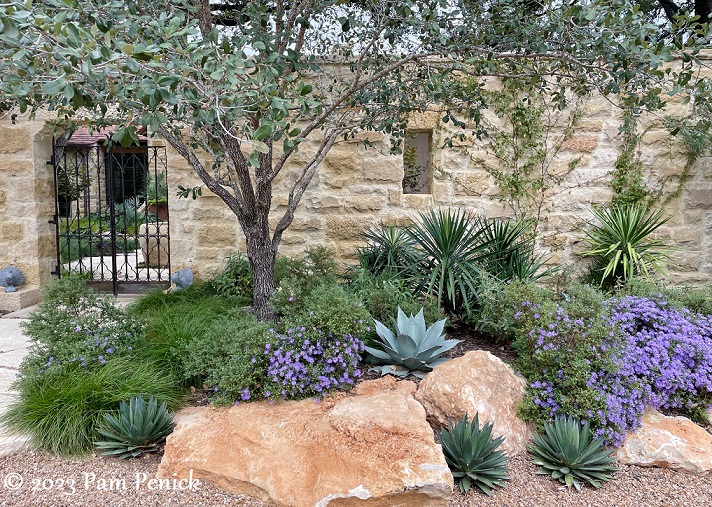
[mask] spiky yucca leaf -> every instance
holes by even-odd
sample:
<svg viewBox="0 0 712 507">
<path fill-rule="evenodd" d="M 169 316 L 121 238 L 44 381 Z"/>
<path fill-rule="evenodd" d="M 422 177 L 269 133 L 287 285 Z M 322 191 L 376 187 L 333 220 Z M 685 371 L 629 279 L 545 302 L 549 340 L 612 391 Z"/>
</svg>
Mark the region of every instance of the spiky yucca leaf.
<svg viewBox="0 0 712 507">
<path fill-rule="evenodd" d="M 485 423 L 480 430 L 478 412 L 470 422 L 466 413 L 463 419 L 458 419 L 454 424 L 450 420 L 448 429 L 442 428 L 439 436 L 442 446 L 444 455 L 454 477 L 459 480 L 459 486 L 462 492 L 467 492 L 473 484 L 487 495 L 491 495 L 491 491 L 495 486 L 504 487 L 504 481 L 508 480 L 508 470 L 505 464 L 508 456 L 502 451 L 497 449 L 504 440 L 504 437 L 492 438 L 492 423 Z"/>
<path fill-rule="evenodd" d="M 614 460 L 611 456 L 613 449 L 602 449 L 603 443 L 602 439 L 593 439 L 588 421 L 581 423 L 578 419 L 572 416 L 566 417 L 558 417 L 551 423 L 544 423 L 545 436 L 535 432 L 533 445 L 529 446 L 529 450 L 534 458 L 533 463 L 542 467 L 538 474 L 550 475 L 555 479 L 559 480 L 567 486 L 574 485 L 579 492 L 583 483 L 587 483 L 596 488 L 601 487 L 602 483 L 611 479 L 611 474 L 619 469 L 610 465 Z"/>
<path fill-rule="evenodd" d="M 600 277 L 600 284 L 610 284 L 617 281 L 626 281 L 635 275 L 648 276 L 654 269 L 665 275 L 664 261 L 669 255 L 670 250 L 665 240 L 651 237 L 654 232 L 670 220 L 671 216 L 665 216 L 664 209 L 651 213 L 646 206 L 633 205 L 625 207 L 619 206 L 608 209 L 593 208 L 592 212 L 598 223 L 584 231 L 584 239 L 589 248 L 581 255 L 594 258 L 595 262 L 593 269 L 596 275 Z"/>
<path fill-rule="evenodd" d="M 104 451 L 101 455 L 117 455 L 122 458 L 135 457 L 143 453 L 156 451 L 158 447 L 172 431 L 174 427 L 172 415 L 168 413 L 165 402 L 158 407 L 157 400 L 151 395 L 146 405 L 141 395 L 136 397 L 131 396 L 128 404 L 122 400 L 117 414 L 107 413 L 98 429 L 99 433 L 108 440 L 95 442 L 97 448 Z"/>
<path fill-rule="evenodd" d="M 395 333 L 380 322 L 374 319 L 377 334 L 381 340 L 379 344 L 382 350 L 366 347 L 366 351 L 378 360 L 387 364 L 375 370 L 380 371 L 382 375 L 389 374 L 404 377 L 410 374 L 422 378 L 437 365 L 448 360 L 439 356 L 461 342 L 457 340 L 446 340 L 443 331 L 446 319 L 438 321 L 427 328 L 425 322 L 422 307 L 416 316 L 407 316 L 398 306 L 398 317 L 393 321 Z"/>
</svg>

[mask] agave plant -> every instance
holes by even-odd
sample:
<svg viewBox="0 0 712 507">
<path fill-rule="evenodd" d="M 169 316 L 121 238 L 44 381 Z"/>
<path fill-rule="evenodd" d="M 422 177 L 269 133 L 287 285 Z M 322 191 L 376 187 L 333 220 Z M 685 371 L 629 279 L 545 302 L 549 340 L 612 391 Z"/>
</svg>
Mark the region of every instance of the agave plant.
<svg viewBox="0 0 712 507">
<path fill-rule="evenodd" d="M 136 397 L 131 396 L 128 405 L 124 400 L 120 404 L 118 414 L 106 413 L 97 431 L 108 440 L 95 442 L 97 448 L 104 451 L 101 455 L 117 455 L 122 458 L 136 457 L 143 453 L 156 451 L 159 444 L 165 441 L 167 435 L 171 433 L 174 427 L 172 415 L 168 413 L 165 402 L 159 406 L 156 399 L 151 396 L 146 404 L 141 395 Z"/>
<path fill-rule="evenodd" d="M 488 496 L 495 486 L 504 487 L 504 481 L 508 479 L 508 470 L 506 466 L 507 456 L 503 451 L 498 449 L 505 437 L 492 438 L 492 423 L 485 423 L 481 430 L 479 425 L 478 412 L 470 422 L 466 413 L 463 419 L 458 419 L 454 424 L 450 421 L 447 429 L 442 428 L 439 436 L 445 458 L 454 478 L 459 479 L 459 488 L 465 494 L 473 484 Z"/>
<path fill-rule="evenodd" d="M 593 272 L 600 280 L 601 285 L 612 285 L 619 281 L 625 282 L 635 275 L 648 276 L 653 269 L 664 273 L 663 261 L 668 257 L 665 240 L 650 237 L 653 232 L 670 220 L 670 216 L 665 217 L 663 209 L 649 215 L 648 207 L 634 205 L 632 206 L 618 206 L 608 209 L 592 209 L 597 222 L 584 232 L 588 249 L 581 255 L 594 258 Z"/>
<path fill-rule="evenodd" d="M 601 483 L 609 480 L 617 468 L 611 465 L 614 460 L 611 456 L 613 449 L 602 449 L 603 443 L 602 439 L 592 437 L 589 422 L 583 422 L 572 416 L 566 417 L 562 416 L 556 418 L 552 423 L 544 423 L 545 436 L 535 432 L 533 444 L 528 448 L 534 458 L 533 462 L 543 468 L 537 473 L 551 476 L 568 486 L 574 485 L 579 492 L 583 484 L 587 483 L 596 488 L 601 487 Z"/>
<path fill-rule="evenodd" d="M 390 374 L 403 377 L 412 374 L 421 379 L 436 366 L 446 361 L 448 358 L 440 358 L 441 354 L 452 348 L 460 342 L 459 340 L 446 340 L 442 333 L 446 319 L 439 320 L 426 329 L 422 307 L 417 315 L 406 316 L 399 305 L 397 319 L 393 320 L 395 333 L 380 322 L 374 319 L 377 334 L 381 340 L 379 344 L 383 350 L 366 347 L 366 351 L 386 365 L 374 369 L 383 375 Z"/>
</svg>

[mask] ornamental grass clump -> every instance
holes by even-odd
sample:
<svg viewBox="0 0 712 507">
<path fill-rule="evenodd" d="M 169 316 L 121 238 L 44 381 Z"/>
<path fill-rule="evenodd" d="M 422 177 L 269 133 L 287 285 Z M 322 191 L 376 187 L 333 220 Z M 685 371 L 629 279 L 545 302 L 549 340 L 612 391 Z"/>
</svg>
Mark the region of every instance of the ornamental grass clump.
<svg viewBox="0 0 712 507">
<path fill-rule="evenodd" d="M 508 470 L 506 466 L 507 457 L 503 451 L 498 449 L 505 437 L 492 438 L 493 423 L 486 423 L 480 428 L 477 412 L 474 418 L 471 422 L 467 414 L 454 422 L 450 421 L 447 428 L 442 428 L 439 436 L 446 461 L 455 479 L 459 479 L 460 490 L 465 494 L 473 485 L 489 496 L 494 487 L 504 487 L 504 481 L 508 480 Z"/>
<path fill-rule="evenodd" d="M 614 460 L 611 456 L 614 449 L 603 449 L 603 440 L 599 438 L 593 438 L 588 422 L 571 416 L 554 418 L 553 423 L 544 423 L 545 436 L 535 432 L 533 445 L 529 446 L 529 450 L 534 457 L 533 462 L 543 468 L 536 473 L 549 475 L 563 483 L 568 487 L 572 485 L 580 491 L 585 482 L 596 488 L 600 488 L 603 482 L 609 481 L 617 468 L 611 465 Z"/>
</svg>

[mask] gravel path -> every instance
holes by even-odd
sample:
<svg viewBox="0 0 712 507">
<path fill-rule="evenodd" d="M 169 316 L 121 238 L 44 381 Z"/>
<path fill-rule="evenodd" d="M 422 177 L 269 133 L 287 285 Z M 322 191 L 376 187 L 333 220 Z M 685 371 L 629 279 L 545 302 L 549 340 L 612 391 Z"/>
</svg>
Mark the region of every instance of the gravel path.
<svg viewBox="0 0 712 507">
<path fill-rule="evenodd" d="M 83 459 L 64 459 L 27 452 L 0 458 L 0 507 L 70 507 L 81 506 L 116 507 L 179 506 L 241 506 L 260 507 L 268 505 L 254 499 L 222 492 L 209 484 L 201 483 L 196 489 L 172 490 L 152 490 L 149 481 L 155 474 L 161 457 L 154 455 L 132 460 L 124 460 L 95 457 Z M 496 490 L 489 498 L 473 490 L 466 495 L 454 494 L 449 507 L 473 507 L 477 506 L 520 507 L 712 507 L 712 477 L 700 477 L 668 470 L 633 467 L 623 467 L 614 480 L 599 491 L 587 487 L 581 493 L 561 487 L 559 483 L 537 475 L 527 456 L 519 456 L 509 461 L 510 481 L 507 488 Z M 10 489 L 18 486 L 19 476 L 24 482 L 16 489 Z M 73 479 L 74 493 L 70 490 Z M 102 486 L 114 490 L 102 490 Z"/>
</svg>

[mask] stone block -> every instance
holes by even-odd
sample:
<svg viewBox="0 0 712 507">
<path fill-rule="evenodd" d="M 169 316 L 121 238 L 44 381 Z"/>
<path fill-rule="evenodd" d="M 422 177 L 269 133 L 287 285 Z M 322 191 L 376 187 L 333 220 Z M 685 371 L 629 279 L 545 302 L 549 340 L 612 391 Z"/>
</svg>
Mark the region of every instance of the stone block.
<svg viewBox="0 0 712 507">
<path fill-rule="evenodd" d="M 458 418 L 479 413 L 480 422 L 488 421 L 493 423 L 493 437 L 506 436 L 501 448 L 510 456 L 525 452 L 527 444 L 532 437 L 533 425 L 526 423 L 517 417 L 516 410 L 524 396 L 526 381 L 501 360 L 489 352 L 479 350 L 469 352 L 464 355 L 437 366 L 421 381 L 415 396 L 425 409 L 431 426 L 437 429 Z"/>
<path fill-rule="evenodd" d="M 228 206 L 216 206 L 212 207 L 204 206 L 196 206 L 191 208 L 190 211 L 191 219 L 201 221 L 201 225 L 210 221 L 225 221 L 225 219 L 234 217 L 227 207 Z"/>
<path fill-rule="evenodd" d="M 32 285 L 24 284 L 18 288 L 16 292 L 10 293 L 5 293 L 4 288 L 0 289 L 0 310 L 7 312 L 17 311 L 36 304 L 40 302 L 41 298 L 41 289 L 36 285 Z"/>
<path fill-rule="evenodd" d="M 542 246 L 551 248 L 556 249 L 561 249 L 565 247 L 567 243 L 568 239 L 568 235 L 564 234 L 555 234 L 542 234 L 540 241 Z"/>
<path fill-rule="evenodd" d="M 381 143 L 385 140 L 385 136 L 382 132 L 370 131 L 357 132 L 354 137 L 345 141 L 348 143 L 362 143 L 367 142 L 373 144 Z"/>
<path fill-rule="evenodd" d="M 580 133 L 598 133 L 602 131 L 604 125 L 602 120 L 598 118 L 590 118 L 585 116 L 578 120 L 575 126 L 575 130 Z"/>
<path fill-rule="evenodd" d="M 333 213 L 340 210 L 343 205 L 343 200 L 338 197 L 327 195 L 315 195 L 304 199 L 302 201 L 305 207 L 308 211 L 320 213 Z"/>
<path fill-rule="evenodd" d="M 326 172 L 334 173 L 340 175 L 352 175 L 357 176 L 362 166 L 361 157 L 357 149 L 353 146 L 335 145 L 324 159 L 323 166 Z"/>
<path fill-rule="evenodd" d="M 9 154 L 26 154 L 31 156 L 33 135 L 32 137 L 30 130 L 26 127 L 24 122 L 13 125 L 3 122 L 0 131 L 0 154 L 6 155 Z"/>
<path fill-rule="evenodd" d="M 371 213 L 382 209 L 385 204 L 385 199 L 381 196 L 352 196 L 344 201 L 344 208 L 346 212 L 367 213 Z"/>
<path fill-rule="evenodd" d="M 339 393 L 318 403 L 310 400 L 277 403 L 259 402 L 246 403 L 229 408 L 195 407 L 180 418 L 178 426 L 168 438 L 164 455 L 157 473 L 158 478 L 186 478 L 190 472 L 194 478 L 208 481 L 220 488 L 238 494 L 249 494 L 275 505 L 297 507 L 337 505 L 342 507 L 364 505 L 373 506 L 446 507 L 452 492 L 453 480 L 439 445 L 434 441 L 433 432 L 426 422 L 424 409 L 413 397 L 415 387 L 412 382 L 383 379 L 361 383 L 349 394 Z"/>
<path fill-rule="evenodd" d="M 624 446 L 618 449 L 614 456 L 624 465 L 651 466 L 655 467 L 675 469 L 697 474 L 708 474 L 712 468 L 712 436 L 702 428 L 686 418 L 665 416 L 650 408 L 643 415 L 641 427 L 633 433 L 628 433 Z"/>
<path fill-rule="evenodd" d="M 397 189 L 393 189 L 389 190 L 389 204 L 395 206 L 401 206 L 403 201 L 403 191 L 401 187 Z"/>
<path fill-rule="evenodd" d="M 22 240 L 24 236 L 24 225 L 19 222 L 5 222 L 0 225 L 0 237 L 4 241 L 8 241 L 10 242 Z"/>
<path fill-rule="evenodd" d="M 417 210 L 423 210 L 430 207 L 434 206 L 433 196 L 429 194 L 403 194 L 403 198 L 402 203 L 403 207 L 412 209 Z"/>
<path fill-rule="evenodd" d="M 454 188 L 455 195 L 460 195 L 479 196 L 486 193 L 491 187 L 495 186 L 492 178 L 486 171 L 473 171 L 472 172 L 462 173 L 457 173 L 453 174 Z"/>
<path fill-rule="evenodd" d="M 373 218 L 341 217 L 333 216 L 335 217 L 328 217 L 326 221 L 326 229 L 327 237 L 333 240 L 356 240 L 360 237 L 361 233 L 376 222 Z"/>
<path fill-rule="evenodd" d="M 323 230 L 325 222 L 323 218 L 319 217 L 296 217 L 293 221 L 288 230 L 303 232 L 311 232 Z"/>
<path fill-rule="evenodd" d="M 685 205 L 686 209 L 712 209 L 712 185 L 700 185 L 698 184 L 693 187 L 689 185 L 685 192 Z"/>
<path fill-rule="evenodd" d="M 597 136 L 574 135 L 561 144 L 561 151 L 568 151 L 578 153 L 592 153 L 597 148 L 599 140 Z"/>
<path fill-rule="evenodd" d="M 210 223 L 204 226 L 202 223 L 198 223 L 197 239 L 198 239 L 202 246 L 223 247 L 228 247 L 235 244 L 236 234 L 236 225 L 230 222 L 221 224 L 215 223 Z"/>
</svg>

